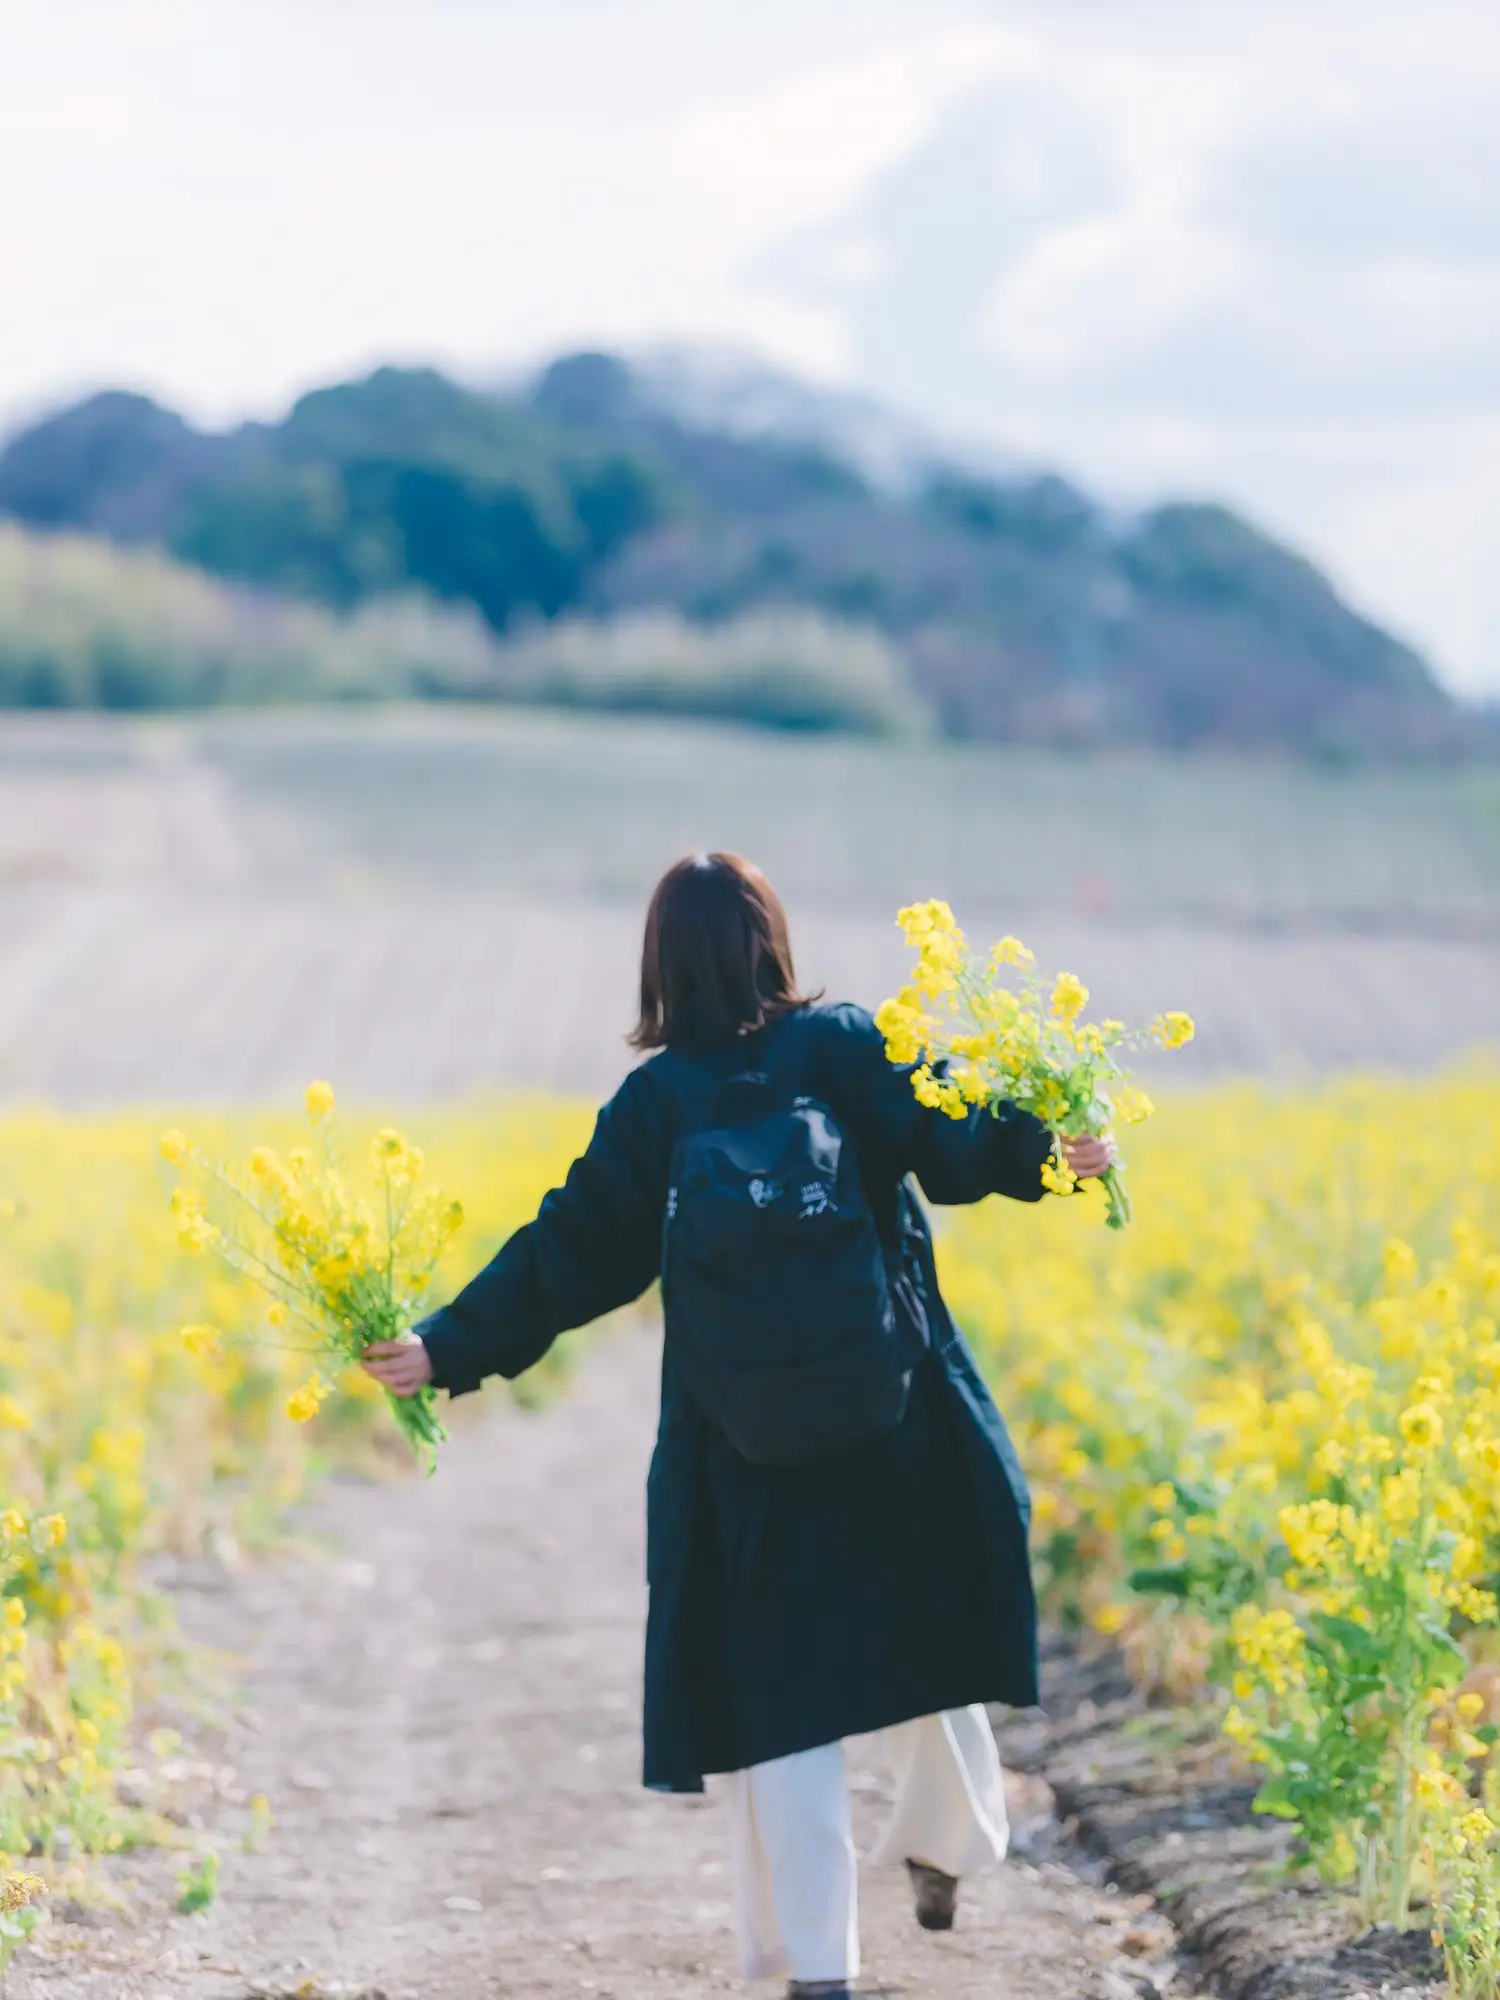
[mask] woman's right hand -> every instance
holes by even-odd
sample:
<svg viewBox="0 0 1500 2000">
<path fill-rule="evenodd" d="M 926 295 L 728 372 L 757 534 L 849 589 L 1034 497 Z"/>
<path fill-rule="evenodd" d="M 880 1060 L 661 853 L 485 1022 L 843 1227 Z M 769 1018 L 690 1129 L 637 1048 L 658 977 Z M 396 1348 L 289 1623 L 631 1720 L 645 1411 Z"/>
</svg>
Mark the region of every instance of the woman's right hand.
<svg viewBox="0 0 1500 2000">
<path fill-rule="evenodd" d="M 427 1348 L 419 1337 L 409 1336 L 400 1340 L 371 1343 L 362 1357 L 362 1365 L 367 1373 L 396 1397 L 411 1397 L 433 1381 L 433 1367 Z"/>
<path fill-rule="evenodd" d="M 1076 1138 L 1061 1137 L 1059 1144 L 1066 1163 L 1079 1180 L 1098 1178 L 1108 1171 L 1116 1158 L 1113 1137 L 1107 1133 L 1101 1136 L 1087 1135 Z"/>
</svg>

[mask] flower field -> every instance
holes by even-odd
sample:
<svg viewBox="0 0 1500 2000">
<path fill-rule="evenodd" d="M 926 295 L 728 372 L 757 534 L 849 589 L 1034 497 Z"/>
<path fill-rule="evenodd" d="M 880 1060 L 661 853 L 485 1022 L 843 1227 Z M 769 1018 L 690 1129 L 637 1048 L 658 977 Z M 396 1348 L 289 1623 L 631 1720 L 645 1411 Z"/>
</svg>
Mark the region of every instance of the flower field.
<svg viewBox="0 0 1500 2000">
<path fill-rule="evenodd" d="M 1035 1547 L 1050 1615 L 1120 1640 L 1141 1677 L 1175 1698 L 1220 1703 L 1229 1733 L 1261 1771 L 1266 1809 L 1299 1819 L 1311 1863 L 1362 1896 L 1371 1914 L 1442 1929 L 1457 1993 L 1492 1993 L 1500 1946 L 1500 1804 L 1486 1773 L 1500 1689 L 1495 1583 L 1500 1558 L 1500 1075 L 1475 1067 L 1435 1081 L 1342 1080 L 1287 1094 L 1245 1086 L 1170 1099 L 1130 1139 L 1131 1229 L 1107 1232 L 1097 1191 L 1027 1209 L 996 1202 L 944 1218 L 944 1279 L 1019 1438 L 1036 1493 Z M 279 1511 L 334 1456 L 401 1455 L 377 1394 L 359 1379 L 341 1381 L 307 1424 L 286 1415 L 307 1360 L 274 1344 L 263 1298 L 230 1271 L 181 1247 L 158 1141 L 168 1117 L 70 1118 L 35 1112 L 0 1119 L 0 1578 L 0 1846 L 8 1867 L 154 1838 L 162 1829 L 116 1794 L 116 1773 L 142 1761 L 171 1634 L 151 1581 L 158 1558 L 271 1534 Z M 432 1112 L 410 1122 L 435 1180 L 461 1196 L 470 1219 L 432 1281 L 438 1298 L 528 1212 L 587 1137 L 590 1109 L 561 1099 Z M 243 1159 L 257 1142 L 294 1147 L 306 1129 L 299 1117 L 178 1118 L 207 1155 Z M 208 1325 L 219 1339 L 184 1342 L 182 1328 Z"/>
<path fill-rule="evenodd" d="M 1328 1879 L 1356 1883 L 1369 1917 L 1404 1924 L 1435 1887 L 1457 1991 L 1492 1994 L 1500 1967 L 1500 1797 L 1487 1767 L 1500 1707 L 1500 1646 L 1494 1590 L 1500 1554 L 1500 1077 L 1490 1070 L 1426 1084 L 1348 1080 L 1281 1097 L 1247 1087 L 1171 1102 L 1130 1140 L 1137 1223 L 1117 1237 L 1088 1222 L 1101 1196 L 1049 1203 L 1039 1215 L 990 1207 L 956 1217 L 944 1236 L 946 1283 L 1018 1436 L 1035 1488 L 1035 1541 L 1045 1598 L 1053 1615 L 1122 1638 L 1139 1675 L 1173 1695 L 1223 1701 L 1225 1729 L 1263 1773 L 1262 1808 L 1299 1821 L 1310 1859 Z"/>
<path fill-rule="evenodd" d="M 178 1174 L 159 1152 L 160 1117 L 73 1120 L 40 1111 L 0 1119 L 0 1589 L 0 1867 L 39 1849 L 57 1858 L 156 1837 L 163 1829 L 116 1797 L 115 1773 L 149 1754 L 132 1729 L 133 1711 L 146 1712 L 171 1657 L 170 1631 L 150 1582 L 153 1560 L 263 1537 L 322 1464 L 396 1439 L 382 1414 L 383 1395 L 361 1375 L 345 1375 L 309 1425 L 290 1420 L 309 1363 L 293 1342 L 280 1348 L 264 1296 L 215 1261 L 186 1248 L 183 1210 L 168 1200 Z M 467 1193 L 471 1221 L 435 1291 L 522 1221 L 587 1137 L 590 1114 L 571 1105 L 514 1103 L 501 1110 L 451 1112 L 431 1122 L 443 1171 Z M 185 1119 L 208 1154 L 236 1158 L 261 1139 L 294 1146 L 306 1136 L 305 1120 L 290 1116 L 243 1122 Z"/>
</svg>

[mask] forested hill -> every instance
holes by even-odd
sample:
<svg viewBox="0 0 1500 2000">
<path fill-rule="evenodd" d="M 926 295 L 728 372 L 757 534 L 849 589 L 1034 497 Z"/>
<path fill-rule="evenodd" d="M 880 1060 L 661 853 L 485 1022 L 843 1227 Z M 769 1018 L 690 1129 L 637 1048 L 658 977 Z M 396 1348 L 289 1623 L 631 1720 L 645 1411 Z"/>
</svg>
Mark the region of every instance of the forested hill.
<svg viewBox="0 0 1500 2000">
<path fill-rule="evenodd" d="M 63 410 L 11 439 L 0 455 L 0 512 L 30 526 L 154 544 L 218 576 L 345 609 L 399 591 L 472 604 L 498 634 L 565 617 L 594 620 L 656 606 L 708 625 L 791 605 L 884 633 L 928 711 L 951 736 L 1043 742 L 1285 747 L 1331 755 L 1461 749 L 1479 726 L 1439 688 L 1421 657 L 1343 602 L 1316 567 L 1220 505 L 1180 502 L 1123 520 L 1058 476 L 990 478 L 936 463 L 895 491 L 820 446 L 708 428 L 673 415 L 625 362 L 586 353 L 559 360 L 523 391 L 503 396 L 467 389 L 434 372 L 389 370 L 306 395 L 282 422 L 207 435 L 142 396 L 110 391 Z"/>
</svg>

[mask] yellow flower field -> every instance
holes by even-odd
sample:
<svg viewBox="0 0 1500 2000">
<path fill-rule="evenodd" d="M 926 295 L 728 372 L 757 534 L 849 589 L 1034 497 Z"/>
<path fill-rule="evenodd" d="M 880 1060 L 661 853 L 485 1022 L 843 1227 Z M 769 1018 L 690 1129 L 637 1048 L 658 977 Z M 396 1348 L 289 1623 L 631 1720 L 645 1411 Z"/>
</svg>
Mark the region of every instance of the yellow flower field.
<svg viewBox="0 0 1500 2000">
<path fill-rule="evenodd" d="M 1246 1087 L 1170 1099 L 1130 1139 L 1133 1228 L 1107 1232 L 1097 1189 L 1028 1209 L 998 1202 L 944 1217 L 939 1242 L 946 1287 L 1010 1418 L 1035 1487 L 1038 1570 L 1050 1615 L 1122 1639 L 1140 1675 L 1181 1696 L 1220 1700 L 1229 1732 L 1264 1770 L 1266 1807 L 1300 1820 L 1311 1858 L 1333 1879 L 1360 1874 L 1372 1911 L 1404 1920 L 1425 1870 L 1438 1869 L 1440 1920 L 1460 1977 L 1488 1923 L 1500 1939 L 1499 1804 L 1483 1778 L 1500 1680 L 1495 1589 L 1500 1543 L 1500 1074 L 1476 1065 L 1435 1081 L 1344 1080 L 1284 1093 Z M 276 1349 L 264 1299 L 212 1260 L 183 1251 L 168 1199 L 176 1175 L 157 1150 L 163 1126 L 180 1124 L 208 1155 L 240 1160 L 258 1143 L 296 1145 L 306 1125 L 291 1107 L 267 1118 L 5 1116 L 0 1122 L 0 1847 L 8 1867 L 67 1828 L 72 1847 L 99 1850 L 146 1832 L 115 1800 L 111 1777 L 156 1655 L 138 1584 L 144 1554 L 273 1530 L 277 1511 L 329 1457 L 395 1439 L 378 1392 L 346 1378 L 304 1425 L 285 1415 L 307 1361 Z M 554 1099 L 435 1111 L 405 1121 L 439 1183 L 461 1197 L 469 1219 L 431 1287 L 439 1299 L 527 1214 L 587 1138 L 592 1109 Z M 382 1119 L 345 1121 L 359 1149 Z"/>
<path fill-rule="evenodd" d="M 1012 1423 L 1035 1488 L 1035 1543 L 1045 1599 L 1054 1616 L 1123 1637 L 1140 1674 L 1186 1697 L 1217 1689 L 1229 1733 L 1264 1771 L 1261 1807 L 1299 1821 L 1311 1859 L 1333 1880 L 1359 1878 L 1369 1916 L 1406 1923 L 1423 1873 L 1459 1821 L 1469 1874 L 1482 1828 L 1493 1912 L 1500 1914 L 1500 1833 L 1478 1802 L 1495 1721 L 1500 1490 L 1500 1075 L 1480 1067 L 1433 1082 L 1346 1080 L 1283 1096 L 1246 1088 L 1172 1101 L 1130 1142 L 1137 1223 L 1122 1236 L 1106 1235 L 1097 1194 L 1047 1204 L 1039 1215 L 992 1206 L 953 1218 L 942 1239 L 946 1285 Z"/>
<path fill-rule="evenodd" d="M 1162 1482 L 1251 1475 L 1269 1491 L 1254 1511 L 1274 1528 L 1274 1495 L 1326 1477 L 1313 1462 L 1342 1414 L 1345 1384 L 1327 1379 L 1329 1359 L 1375 1364 L 1386 1396 L 1417 1380 L 1433 1355 L 1428 1319 L 1453 1326 L 1470 1307 L 1485 1327 L 1500 1304 L 1500 1073 L 1489 1068 L 1428 1083 L 1349 1078 L 1293 1094 L 1247 1086 L 1167 1100 L 1129 1139 L 1138 1225 L 1118 1238 L 1092 1227 L 1101 1205 L 1089 1192 L 1033 1211 L 994 1203 L 948 1216 L 940 1245 L 945 1287 L 1017 1432 L 1036 1492 L 1036 1542 L 1056 1610 L 1116 1629 L 1128 1606 L 1118 1586 L 1139 1555 L 1138 1518 L 1156 1555 L 1184 1556 L 1184 1534 L 1157 1526 L 1171 1514 Z"/>
<path fill-rule="evenodd" d="M 150 1671 L 157 1643 L 138 1580 L 141 1557 L 160 1549 L 197 1553 L 225 1532 L 262 1535 L 330 1453 L 367 1449 L 372 1433 L 391 1441 L 379 1391 L 360 1374 L 345 1376 L 309 1426 L 289 1421 L 285 1407 L 308 1370 L 304 1353 L 278 1350 L 265 1298 L 217 1263 L 185 1250 L 169 1198 L 177 1173 L 159 1152 L 165 1118 L 147 1115 L 83 1120 L 30 1111 L 0 1118 L 0 1779 L 0 1870 L 37 1845 L 98 1851 L 150 1833 L 115 1803 L 111 1771 L 121 1761 L 136 1680 Z M 420 1121 L 448 1184 L 463 1187 L 471 1221 L 433 1286 L 438 1295 L 524 1219 L 588 1137 L 590 1112 L 570 1104 L 514 1102 L 491 1109 L 476 1106 Z M 177 1115 L 208 1155 L 238 1158 L 260 1139 L 293 1146 L 305 1136 L 305 1120 L 291 1111 L 267 1118 L 224 1120 Z"/>
</svg>

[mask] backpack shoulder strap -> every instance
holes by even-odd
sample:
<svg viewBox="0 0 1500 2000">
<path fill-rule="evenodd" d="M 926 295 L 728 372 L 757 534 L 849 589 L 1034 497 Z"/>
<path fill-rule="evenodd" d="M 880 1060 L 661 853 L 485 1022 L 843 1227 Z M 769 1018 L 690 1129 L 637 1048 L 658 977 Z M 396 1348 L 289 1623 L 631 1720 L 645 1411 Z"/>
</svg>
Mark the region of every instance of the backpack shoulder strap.
<svg viewBox="0 0 1500 2000">
<path fill-rule="evenodd" d="M 684 1110 L 689 1132 L 711 1120 L 717 1100 L 732 1086 L 754 1080 L 789 1098 L 799 1093 L 805 1073 L 814 1017 L 809 1009 L 800 1009 L 779 1022 L 769 1046 L 762 1054 L 757 1068 L 720 1073 L 719 1068 L 670 1048 L 652 1059 L 651 1070 Z"/>
<path fill-rule="evenodd" d="M 778 1025 L 764 1065 L 768 1080 L 789 1095 L 799 1094 L 805 1081 L 817 1017 L 811 1007 L 803 1007 L 784 1017 Z"/>
<path fill-rule="evenodd" d="M 710 1104 L 717 1085 L 717 1079 L 705 1064 L 696 1061 L 677 1050 L 667 1049 L 657 1055 L 650 1065 L 652 1073 L 685 1111 L 690 1121 L 698 1121 Z"/>
</svg>

